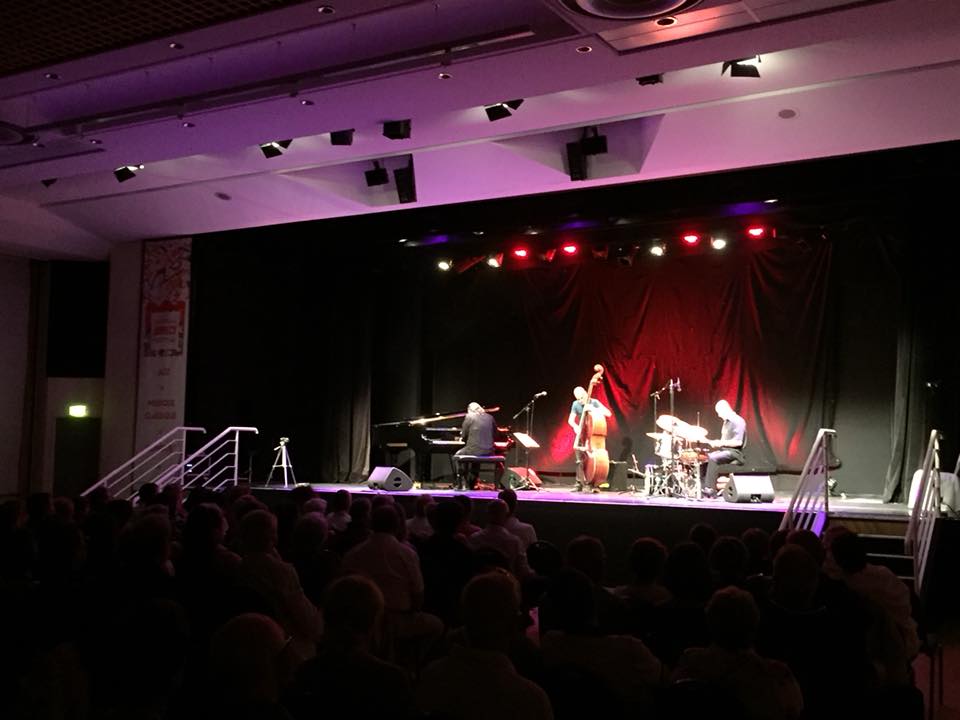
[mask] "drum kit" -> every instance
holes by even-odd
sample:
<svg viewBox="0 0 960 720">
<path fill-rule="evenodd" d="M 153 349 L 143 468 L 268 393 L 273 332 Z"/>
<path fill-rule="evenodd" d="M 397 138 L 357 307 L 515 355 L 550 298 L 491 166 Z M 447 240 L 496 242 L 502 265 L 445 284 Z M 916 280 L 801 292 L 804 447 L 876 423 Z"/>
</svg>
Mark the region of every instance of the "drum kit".
<svg viewBox="0 0 960 720">
<path fill-rule="evenodd" d="M 655 453 L 660 459 L 660 465 L 647 464 L 643 472 L 645 494 L 694 499 L 700 499 L 702 495 L 701 489 L 700 470 L 701 463 L 706 462 L 706 453 L 710 447 L 707 441 L 707 430 L 699 425 L 692 425 L 671 415 L 660 415 L 655 422 L 660 432 L 651 432 L 646 435 L 655 441 Z"/>
</svg>

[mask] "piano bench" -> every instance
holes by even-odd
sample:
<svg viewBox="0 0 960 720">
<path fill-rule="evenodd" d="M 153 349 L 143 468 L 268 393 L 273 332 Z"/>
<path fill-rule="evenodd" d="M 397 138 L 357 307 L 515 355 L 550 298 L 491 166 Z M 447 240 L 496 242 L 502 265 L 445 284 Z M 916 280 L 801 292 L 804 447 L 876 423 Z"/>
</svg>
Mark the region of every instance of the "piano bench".
<svg viewBox="0 0 960 720">
<path fill-rule="evenodd" d="M 480 466 L 486 464 L 493 465 L 495 486 L 500 487 L 505 470 L 506 457 L 502 455 L 454 455 L 452 457 L 455 463 L 457 479 L 457 487 L 463 489 L 467 487 L 465 474 L 471 466 L 478 476 Z M 474 481 L 470 480 L 470 488 Z"/>
</svg>

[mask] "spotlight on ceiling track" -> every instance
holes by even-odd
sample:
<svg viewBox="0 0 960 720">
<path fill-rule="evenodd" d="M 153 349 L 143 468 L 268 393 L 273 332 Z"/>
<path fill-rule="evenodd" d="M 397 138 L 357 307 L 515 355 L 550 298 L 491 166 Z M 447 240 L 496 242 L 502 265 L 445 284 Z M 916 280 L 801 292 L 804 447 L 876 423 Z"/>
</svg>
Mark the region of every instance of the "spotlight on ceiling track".
<svg viewBox="0 0 960 720">
<path fill-rule="evenodd" d="M 513 249 L 512 252 L 513 256 L 519 259 L 525 259 L 530 256 L 530 251 L 525 247 L 521 246 Z"/>
<path fill-rule="evenodd" d="M 437 267 L 440 271 L 447 272 L 453 268 L 453 261 L 446 259 L 442 259 L 437 262 Z"/>
<path fill-rule="evenodd" d="M 715 250 L 723 250 L 727 245 L 727 240 L 722 237 L 715 237 L 717 236 L 711 238 L 710 243 L 711 247 Z"/>
<path fill-rule="evenodd" d="M 259 147 L 265 158 L 269 159 L 276 157 L 281 156 L 286 149 L 291 145 L 292 141 L 290 138 L 286 140 L 273 141 L 262 143 Z"/>
<path fill-rule="evenodd" d="M 365 178 L 367 186 L 371 187 L 388 184 L 389 182 L 389 175 L 387 169 L 381 166 L 380 162 L 375 160 L 373 163 L 373 169 L 365 171 Z"/>
<path fill-rule="evenodd" d="M 113 173 L 118 182 L 122 183 L 135 177 L 138 171 L 144 169 L 144 165 L 141 164 L 137 165 L 129 165 L 116 168 Z"/>
<path fill-rule="evenodd" d="M 700 237 L 697 233 L 689 232 L 682 235 L 682 239 L 685 244 L 689 246 L 696 246 L 700 241 Z"/>
<path fill-rule="evenodd" d="M 606 136 L 600 135 L 596 126 L 584 128 L 580 144 L 582 153 L 586 156 L 603 154 L 607 153 L 607 140 Z"/>
<path fill-rule="evenodd" d="M 654 85 L 663 83 L 663 74 L 653 74 L 635 78 L 637 83 L 642 86 Z"/>
<path fill-rule="evenodd" d="M 497 269 L 501 268 L 503 263 L 503 253 L 487 256 L 486 263 L 489 267 Z"/>
<path fill-rule="evenodd" d="M 578 244 L 573 243 L 564 243 L 560 248 L 562 253 L 568 256 L 573 256 L 577 254 L 579 250 Z"/>
<path fill-rule="evenodd" d="M 48 178 L 46 179 L 42 179 L 41 182 L 43 186 L 48 188 L 57 182 L 58 178 Z"/>
<path fill-rule="evenodd" d="M 402 204 L 417 202 L 417 196 L 413 156 L 408 157 L 408 164 L 404 167 L 398 168 L 393 171 L 394 179 L 398 197 L 398 202 Z"/>
<path fill-rule="evenodd" d="M 663 243 L 659 242 L 654 242 L 649 249 L 650 254 L 657 257 L 663 257 L 666 253 L 666 247 Z"/>
<path fill-rule="evenodd" d="M 354 134 L 354 129 L 348 129 L 346 130 L 334 131 L 330 133 L 330 139 L 331 145 L 338 146 L 349 146 L 353 144 Z"/>
<path fill-rule="evenodd" d="M 492 122 L 510 117 L 524 102 L 523 98 L 514 100 L 506 101 L 486 106 L 484 108 L 488 118 Z"/>
<path fill-rule="evenodd" d="M 761 57 L 757 55 L 751 57 L 738 59 L 738 60 L 725 61 L 722 66 L 721 75 L 725 74 L 729 68 L 731 77 L 745 77 L 760 78 L 760 73 L 758 65 L 761 63 Z"/>
<path fill-rule="evenodd" d="M 760 239 L 766 236 L 767 232 L 767 228 L 762 226 L 757 225 L 747 228 L 746 232 L 749 237 L 756 239 Z"/>
<path fill-rule="evenodd" d="M 382 133 L 384 137 L 393 140 L 397 140 L 408 139 L 411 135 L 411 119 L 403 119 L 405 120 L 388 121 L 384 122 Z"/>
</svg>

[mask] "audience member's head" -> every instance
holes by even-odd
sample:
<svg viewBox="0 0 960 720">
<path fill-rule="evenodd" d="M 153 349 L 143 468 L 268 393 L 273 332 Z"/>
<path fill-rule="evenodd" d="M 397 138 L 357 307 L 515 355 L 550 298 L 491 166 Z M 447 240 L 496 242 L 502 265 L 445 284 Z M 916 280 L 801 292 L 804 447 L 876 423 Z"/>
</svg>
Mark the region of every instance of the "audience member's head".
<svg viewBox="0 0 960 720">
<path fill-rule="evenodd" d="M 294 486 L 290 493 L 291 498 L 295 506 L 302 512 L 305 504 L 307 502 L 316 496 L 316 491 L 308 484 L 300 484 Z"/>
<path fill-rule="evenodd" d="M 121 531 L 118 546 L 118 553 L 122 565 L 127 568 L 140 571 L 157 570 L 168 572 L 167 564 L 170 556 L 171 529 L 169 520 L 165 514 L 149 513 L 133 521 Z"/>
<path fill-rule="evenodd" d="M 254 613 L 247 613 L 229 620 L 213 636 L 210 647 L 210 664 L 217 696 L 233 706 L 242 705 L 247 702 L 277 703 L 288 674 L 284 650 L 289 642 L 284 631 L 274 620 L 266 616 Z"/>
<path fill-rule="evenodd" d="M 867 557 L 865 545 L 861 537 L 853 532 L 843 533 L 832 539 L 830 547 L 830 552 L 837 565 L 844 574 L 854 574 L 864 569 L 867 564 Z"/>
<path fill-rule="evenodd" d="M 395 506 L 391 504 L 389 505 L 382 505 L 373 510 L 371 521 L 371 528 L 374 533 L 382 533 L 396 536 L 401 524 L 400 517 Z"/>
<path fill-rule="evenodd" d="M 775 557 L 786 542 L 786 539 L 789 534 L 789 531 L 785 529 L 779 529 L 773 533 L 770 538 L 769 551 L 769 555 L 771 559 Z"/>
<path fill-rule="evenodd" d="M 825 558 L 825 551 L 821 540 L 813 531 L 804 529 L 792 530 L 787 537 L 785 546 L 795 545 L 800 547 L 808 553 L 816 563 L 818 568 L 822 566 Z"/>
<path fill-rule="evenodd" d="M 194 507 L 188 515 L 183 531 L 183 539 L 184 545 L 188 552 L 200 552 L 211 551 L 223 543 L 227 528 L 223 513 L 219 506 L 211 503 L 204 503 Z"/>
<path fill-rule="evenodd" d="M 706 607 L 707 624 L 714 643 L 721 648 L 732 651 L 746 650 L 752 647 L 759 622 L 759 612 L 752 595 L 744 590 L 730 586 L 715 592 Z"/>
<path fill-rule="evenodd" d="M 704 523 L 699 523 L 692 526 L 688 535 L 688 540 L 700 546 L 706 556 L 708 556 L 711 549 L 718 536 L 716 529 L 711 525 Z"/>
<path fill-rule="evenodd" d="M 540 540 L 529 545 L 526 552 L 529 566 L 537 575 L 548 578 L 553 577 L 563 568 L 563 556 L 559 548 L 547 541 Z"/>
<path fill-rule="evenodd" d="M 108 490 L 103 485 L 93 488 L 86 496 L 89 502 L 91 512 L 103 510 L 106 506 L 110 498 Z"/>
<path fill-rule="evenodd" d="M 566 567 L 556 575 L 547 592 L 547 602 L 554 622 L 557 628 L 564 632 L 574 634 L 584 634 L 593 632 L 597 626 L 596 602 L 593 589 L 593 581 L 583 573 L 573 567 Z"/>
<path fill-rule="evenodd" d="M 417 497 L 414 507 L 414 516 L 418 518 L 427 518 L 429 510 L 435 503 L 433 497 L 429 494 L 423 494 Z"/>
<path fill-rule="evenodd" d="M 60 517 L 56 516 L 48 519 L 39 530 L 37 540 L 37 578 L 42 581 L 61 582 L 71 579 L 81 568 L 84 557 L 84 544 L 83 537 L 78 527 L 73 523 Z"/>
<path fill-rule="evenodd" d="M 665 547 L 659 540 L 649 537 L 641 537 L 634 542 L 630 551 L 629 561 L 636 580 L 641 585 L 647 585 L 659 581 L 663 574 L 668 555 Z"/>
<path fill-rule="evenodd" d="M 472 646 L 480 649 L 506 652 L 519 632 L 520 593 L 517 581 L 507 572 L 489 572 L 475 577 L 468 582 L 461 596 L 461 611 L 468 639 Z"/>
<path fill-rule="evenodd" d="M 311 512 L 303 515 L 298 519 L 293 532 L 293 551 L 299 557 L 307 557 L 315 555 L 323 549 L 328 533 L 328 525 L 325 514 L 318 512 Z"/>
<path fill-rule="evenodd" d="M 498 498 L 506 503 L 508 507 L 510 515 L 514 515 L 516 513 L 518 502 L 518 497 L 515 490 L 508 488 L 500 491 L 498 494 Z"/>
<path fill-rule="evenodd" d="M 329 505 L 329 513 L 348 512 L 351 507 L 351 495 L 347 490 L 343 489 L 337 491 L 330 500 Z"/>
<path fill-rule="evenodd" d="M 53 507 L 50 493 L 38 492 L 28 496 L 26 503 L 27 523 L 31 526 L 37 526 L 53 513 Z"/>
<path fill-rule="evenodd" d="M 81 495 L 77 495 L 72 499 L 73 507 L 73 521 L 78 524 L 82 525 L 88 516 L 90 511 L 90 503 L 88 497 Z"/>
<path fill-rule="evenodd" d="M 70 523 L 74 521 L 74 503 L 70 498 L 60 496 L 53 499 L 53 511 L 55 516 L 62 521 Z"/>
<path fill-rule="evenodd" d="M 741 536 L 741 540 L 746 548 L 748 553 L 747 568 L 747 575 L 765 574 L 769 572 L 770 554 L 770 535 L 760 528 L 751 528 L 744 531 Z"/>
<path fill-rule="evenodd" d="M 452 537 L 457 533 L 463 518 L 464 512 L 462 506 L 458 503 L 449 500 L 445 500 L 437 504 L 430 516 L 430 521 L 435 533 L 439 536 L 446 537 Z"/>
<path fill-rule="evenodd" d="M 360 532 L 368 530 L 371 524 L 371 516 L 372 506 L 369 500 L 361 497 L 351 501 L 348 512 L 351 518 L 349 527 L 352 532 Z"/>
<path fill-rule="evenodd" d="M 566 565 L 581 572 L 594 583 L 599 584 L 603 582 L 606 560 L 606 552 L 602 542 L 594 536 L 580 535 L 568 544 L 566 550 Z"/>
<path fill-rule="evenodd" d="M 679 603 L 699 605 L 703 603 L 709 598 L 712 587 L 712 580 L 706 555 L 700 545 L 693 542 L 684 542 L 677 545 L 668 556 L 664 571 L 664 583 Z"/>
<path fill-rule="evenodd" d="M 326 514 L 328 506 L 327 502 L 325 499 L 318 497 L 312 497 L 303 504 L 302 509 L 303 514 L 314 513 L 320 512 L 318 513 Z"/>
<path fill-rule="evenodd" d="M 165 485 L 161 490 L 158 497 L 158 501 L 166 507 L 172 519 L 182 512 L 182 485 L 178 482 L 172 482 Z"/>
<path fill-rule="evenodd" d="M 724 536 L 718 539 L 714 544 L 709 554 L 709 564 L 715 583 L 719 587 L 724 587 L 728 585 L 742 585 L 746 577 L 748 553 L 746 548 L 742 541 L 735 537 Z"/>
<path fill-rule="evenodd" d="M 159 496 L 160 492 L 158 486 L 152 482 L 146 482 L 139 487 L 136 494 L 137 500 L 137 505 L 144 508 L 156 504 L 159 500 Z"/>
<path fill-rule="evenodd" d="M 454 496 L 454 501 L 458 503 L 464 511 L 461 526 L 463 526 L 472 523 L 473 502 L 469 495 L 462 493 Z"/>
<path fill-rule="evenodd" d="M 503 526 L 509 517 L 509 510 L 507 504 L 503 501 L 498 499 L 490 502 L 487 507 L 487 524 L 495 526 Z"/>
<path fill-rule="evenodd" d="M 259 510 L 266 510 L 266 506 L 259 499 L 252 495 L 248 494 L 244 494 L 237 497 L 230 509 L 233 517 L 233 522 L 236 522 L 238 526 L 246 515 L 251 512 Z"/>
<path fill-rule="evenodd" d="M 811 609 L 815 597 L 820 573 L 819 565 L 806 549 L 800 545 L 787 543 L 779 552 L 774 562 L 773 573 L 773 595 L 776 602 L 783 607 L 795 611 L 805 611 Z"/>
<path fill-rule="evenodd" d="M 389 494 L 384 493 L 373 496 L 370 500 L 372 511 L 379 507 L 385 505 L 395 506 L 397 504 L 395 498 Z"/>
<path fill-rule="evenodd" d="M 277 541 L 277 524 L 275 516 L 267 510 L 254 510 L 244 515 L 240 523 L 240 546 L 243 554 L 258 553 L 270 553 L 275 549 Z"/>
<path fill-rule="evenodd" d="M 384 608 L 384 598 L 377 585 L 367 578 L 355 574 L 336 579 L 327 590 L 324 596 L 323 607 L 325 626 L 325 637 L 335 644 L 350 647 L 368 648 L 375 637 Z"/>
</svg>

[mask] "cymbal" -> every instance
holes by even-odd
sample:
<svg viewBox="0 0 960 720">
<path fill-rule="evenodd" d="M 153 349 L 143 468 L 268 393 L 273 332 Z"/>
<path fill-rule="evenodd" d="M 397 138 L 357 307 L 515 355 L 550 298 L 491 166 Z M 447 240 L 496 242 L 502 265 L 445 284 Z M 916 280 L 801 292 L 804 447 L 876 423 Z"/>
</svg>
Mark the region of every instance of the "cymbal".
<svg viewBox="0 0 960 720">
<path fill-rule="evenodd" d="M 670 437 L 670 433 L 663 433 L 649 432 L 645 435 L 652 439 L 659 441 Z"/>
<path fill-rule="evenodd" d="M 700 441 L 706 439 L 708 432 L 706 429 L 700 426 L 696 426 L 688 425 L 685 429 L 686 435 L 684 439 L 692 441 Z"/>
<path fill-rule="evenodd" d="M 667 432 L 674 431 L 678 424 L 685 424 L 683 421 L 673 416 L 664 414 L 659 416 L 656 421 L 656 425 Z"/>
</svg>

